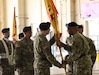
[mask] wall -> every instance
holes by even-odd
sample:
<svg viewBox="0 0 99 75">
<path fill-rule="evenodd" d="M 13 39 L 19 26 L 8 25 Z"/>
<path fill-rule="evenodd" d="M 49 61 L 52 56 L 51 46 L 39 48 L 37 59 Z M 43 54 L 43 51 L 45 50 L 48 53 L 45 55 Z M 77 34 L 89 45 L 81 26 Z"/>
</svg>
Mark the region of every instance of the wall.
<svg viewBox="0 0 99 75">
<path fill-rule="evenodd" d="M 1 12 L 0 10 L 1 17 L 0 18 L 1 28 L 6 27 L 12 26 L 13 16 L 13 11 L 15 6 L 16 8 L 16 13 L 17 13 L 16 17 L 17 19 L 18 33 L 22 32 L 23 27 L 26 26 L 30 26 L 28 25 L 32 26 L 33 32 L 33 37 L 36 34 L 38 26 L 40 23 L 41 22 L 45 21 L 49 21 L 45 8 L 44 0 L 0 0 L 1 4 L 0 8 Z M 53 0 L 59 13 L 58 18 L 59 22 L 60 30 L 63 34 L 62 35 L 62 39 L 64 42 L 67 36 L 68 36 L 67 29 L 65 25 L 67 23 L 72 22 L 70 21 L 75 21 L 79 24 L 83 24 L 84 26 L 84 34 L 88 36 L 89 35 L 88 30 L 88 28 L 87 28 L 89 24 L 88 20 L 83 19 L 81 16 L 81 7 L 82 3 L 87 2 L 93 1 L 91 0 Z M 99 1 L 99 0 L 93 0 L 95 1 Z M 52 28 L 51 29 L 52 31 Z"/>
</svg>

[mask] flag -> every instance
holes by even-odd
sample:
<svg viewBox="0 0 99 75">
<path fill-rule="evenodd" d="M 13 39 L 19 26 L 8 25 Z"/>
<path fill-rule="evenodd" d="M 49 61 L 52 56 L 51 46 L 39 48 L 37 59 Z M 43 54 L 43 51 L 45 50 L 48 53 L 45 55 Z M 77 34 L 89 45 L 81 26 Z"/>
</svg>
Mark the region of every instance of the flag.
<svg viewBox="0 0 99 75">
<path fill-rule="evenodd" d="M 61 49 L 60 42 L 59 38 L 60 40 L 60 33 L 58 21 L 58 12 L 54 4 L 53 0 L 44 0 L 47 13 L 53 28 L 55 35 L 55 39 L 57 44 L 58 44 L 60 52 L 61 59 L 63 60 Z M 65 74 L 66 72 L 66 68 L 64 68 L 65 70 Z"/>
<path fill-rule="evenodd" d="M 55 35 L 56 42 L 59 46 L 60 44 L 60 40 L 59 42 L 60 36 L 60 32 L 58 22 L 58 12 L 53 1 L 54 0 L 44 0 L 47 13 L 53 28 Z"/>
<path fill-rule="evenodd" d="M 16 18 L 16 13 L 15 8 L 14 6 L 14 11 L 13 20 L 12 33 L 12 37 L 14 41 L 17 41 L 18 37 L 17 39 L 17 31 Z"/>
<path fill-rule="evenodd" d="M 58 22 L 58 12 L 55 6 L 53 1 L 51 0 L 43 0 L 45 1 L 45 5 L 47 12 L 49 18 L 52 25 L 53 29 L 56 34 L 58 34 L 59 37 L 60 33 Z"/>
</svg>

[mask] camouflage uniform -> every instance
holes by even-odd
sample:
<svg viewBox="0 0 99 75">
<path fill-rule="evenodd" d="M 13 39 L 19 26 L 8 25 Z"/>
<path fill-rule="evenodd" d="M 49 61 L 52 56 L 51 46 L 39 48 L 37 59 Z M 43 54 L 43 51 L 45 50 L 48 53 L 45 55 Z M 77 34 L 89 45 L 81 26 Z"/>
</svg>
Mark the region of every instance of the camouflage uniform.
<svg viewBox="0 0 99 75">
<path fill-rule="evenodd" d="M 89 51 L 89 55 L 91 55 L 92 65 L 92 70 L 96 59 L 96 49 L 94 44 L 92 40 L 89 38 L 85 36 L 85 37 L 87 40 L 89 44 L 90 50 Z"/>
<path fill-rule="evenodd" d="M 91 55 L 92 63 L 92 68 L 90 69 L 93 69 L 93 66 L 95 62 L 96 58 L 96 49 L 94 44 L 92 40 L 89 38 L 83 35 L 83 25 L 78 25 L 78 32 L 82 34 L 87 40 L 89 44 L 90 49 L 88 53 L 89 55 L 90 57 Z"/>
<path fill-rule="evenodd" d="M 73 62 L 72 62 L 70 64 L 69 62 L 66 66 L 68 67 L 66 67 L 67 71 L 66 69 L 67 72 L 67 75 L 73 75 Z M 73 38 L 74 37 L 71 36 L 67 37 L 66 42 L 67 45 L 70 46 L 73 44 Z M 66 55 L 65 59 L 69 58 L 72 54 L 72 51 L 68 51 L 68 55 Z"/>
<path fill-rule="evenodd" d="M 26 40 L 28 39 L 24 38 L 17 43 L 16 52 L 16 57 L 15 55 L 16 62 L 16 66 L 20 71 L 20 75 L 34 75 L 33 64 L 34 60 L 34 56 L 33 45 L 33 41 L 30 39 Z"/>
<path fill-rule="evenodd" d="M 73 42 L 72 46 L 69 46 L 64 44 L 63 46 L 66 50 L 70 51 L 71 50 L 72 51 L 72 55 L 67 59 L 66 58 L 66 62 L 67 64 L 73 62 L 73 65 L 75 65 L 73 69 L 74 73 L 73 71 L 73 75 L 91 75 L 91 70 L 92 64 L 91 57 L 88 55 L 89 47 L 88 43 L 84 36 L 79 33 L 77 33 L 73 35 L 74 42 Z"/>
<path fill-rule="evenodd" d="M 34 43 L 34 59 L 35 57 L 34 64 L 34 75 L 50 75 L 50 68 L 52 65 L 52 64 L 60 68 L 62 66 L 55 58 L 52 54 L 51 51 L 51 45 L 54 44 L 55 41 L 54 36 L 48 43 L 47 37 L 46 39 L 46 35 L 45 37 L 41 32 L 39 33 L 35 36 Z"/>
<path fill-rule="evenodd" d="M 7 41 L 3 38 L 4 39 L 0 40 L 0 57 L 1 55 L 0 64 L 1 65 L 3 70 L 2 75 L 14 75 L 14 62 L 13 64 L 14 58 L 14 54 L 15 49 L 14 45 L 12 41 Z M 6 49 L 2 41 L 3 40 L 4 41 L 8 49 L 9 55 L 11 55 L 12 53 L 13 52 L 12 59 L 13 58 L 10 63 L 8 59 L 5 55 L 6 55 Z M 14 51 L 12 51 L 12 47 L 13 46 L 13 49 Z M 12 45 L 11 47 L 11 43 Z"/>
</svg>

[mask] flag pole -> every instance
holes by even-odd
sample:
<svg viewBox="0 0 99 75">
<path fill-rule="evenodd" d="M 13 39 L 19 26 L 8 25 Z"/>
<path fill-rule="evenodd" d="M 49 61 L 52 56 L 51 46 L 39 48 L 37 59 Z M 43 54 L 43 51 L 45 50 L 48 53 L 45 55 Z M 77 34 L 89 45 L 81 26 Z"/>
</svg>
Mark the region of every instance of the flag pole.
<svg viewBox="0 0 99 75">
<path fill-rule="evenodd" d="M 58 24 L 58 15 L 57 17 L 58 12 L 54 4 L 53 0 L 44 0 L 46 8 L 48 15 L 49 18 L 53 28 L 55 35 L 55 39 L 57 44 L 60 46 L 60 39 L 59 41 L 60 37 L 60 32 Z M 61 47 L 59 47 L 60 53 L 60 55 L 63 62 L 62 50 L 61 52 Z M 64 69 L 66 74 L 66 67 Z"/>
<path fill-rule="evenodd" d="M 60 58 L 61 56 L 62 62 L 64 60 L 62 54 L 61 46 L 60 41 L 56 35 L 56 42 L 58 45 L 60 53 Z M 65 74 L 66 75 L 67 75 L 66 69 L 66 65 L 64 68 Z"/>
<path fill-rule="evenodd" d="M 16 19 L 16 11 L 14 6 L 14 10 L 13 19 L 12 32 L 12 37 L 15 42 L 16 42 L 18 38 L 17 37 L 17 32 Z"/>
</svg>

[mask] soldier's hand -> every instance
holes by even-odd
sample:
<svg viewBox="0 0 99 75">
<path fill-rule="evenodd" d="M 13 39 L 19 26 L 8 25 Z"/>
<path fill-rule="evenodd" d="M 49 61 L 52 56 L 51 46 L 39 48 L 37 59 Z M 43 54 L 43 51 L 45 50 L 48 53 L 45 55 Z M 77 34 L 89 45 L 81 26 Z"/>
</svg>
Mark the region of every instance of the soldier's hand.
<svg viewBox="0 0 99 75">
<path fill-rule="evenodd" d="M 62 67 L 65 68 L 66 68 L 66 61 L 64 60 L 62 60 Z"/>
</svg>

